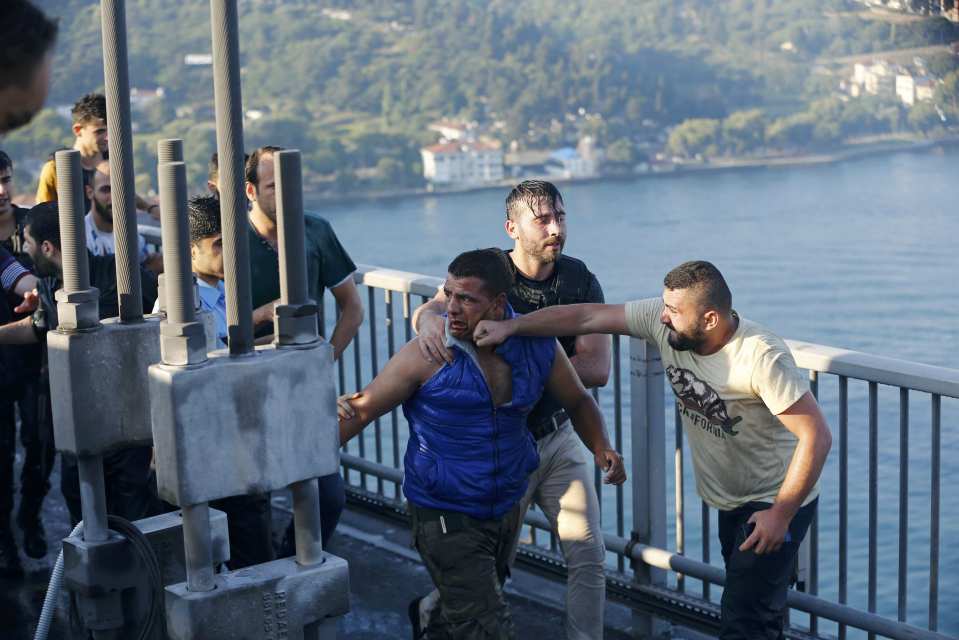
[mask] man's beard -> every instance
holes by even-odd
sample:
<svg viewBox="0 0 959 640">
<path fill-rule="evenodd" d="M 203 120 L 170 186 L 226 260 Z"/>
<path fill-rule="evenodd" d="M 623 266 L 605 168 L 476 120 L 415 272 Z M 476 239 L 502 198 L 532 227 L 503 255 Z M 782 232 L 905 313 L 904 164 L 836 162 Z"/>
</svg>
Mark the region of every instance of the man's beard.
<svg viewBox="0 0 959 640">
<path fill-rule="evenodd" d="M 94 205 L 97 211 L 102 218 L 112 223 L 113 221 L 112 208 L 112 204 L 108 205 L 102 205 L 99 201 L 94 200 Z"/>
<path fill-rule="evenodd" d="M 36 273 L 42 277 L 59 277 L 59 271 L 55 263 L 38 251 L 36 254 L 32 254 L 31 258 L 33 262 Z"/>
<path fill-rule="evenodd" d="M 260 210 L 272 221 L 276 222 L 277 218 L 276 211 L 276 202 L 275 197 L 270 200 L 265 198 L 256 200 Z"/>
<path fill-rule="evenodd" d="M 562 254 L 562 250 L 565 243 L 565 237 L 559 236 L 555 236 L 546 241 L 540 242 L 523 240 L 523 247 L 526 254 L 536 259 L 542 263 L 550 263 L 558 261 Z M 557 241 L 559 245 L 559 251 L 554 251 L 546 245 Z"/>
<path fill-rule="evenodd" d="M 669 325 L 666 325 L 669 330 L 667 337 L 667 341 L 671 348 L 677 351 L 695 351 L 706 342 L 705 333 L 698 326 L 691 335 L 681 333 L 677 331 Z"/>
</svg>

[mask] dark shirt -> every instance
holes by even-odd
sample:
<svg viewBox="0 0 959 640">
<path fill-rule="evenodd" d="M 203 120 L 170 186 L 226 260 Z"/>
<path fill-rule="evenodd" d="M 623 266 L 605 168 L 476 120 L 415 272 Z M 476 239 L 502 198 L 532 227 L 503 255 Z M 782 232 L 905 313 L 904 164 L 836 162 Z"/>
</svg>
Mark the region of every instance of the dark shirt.
<svg viewBox="0 0 959 640">
<path fill-rule="evenodd" d="M 16 395 L 22 382 L 36 376 L 39 372 L 41 360 L 41 350 L 39 345 L 1 345 L 0 350 L 0 395 Z M 24 249 L 24 236 L 28 213 L 28 209 L 13 205 L 15 225 L 13 234 L 8 238 L 0 242 L 0 247 L 5 252 L 0 256 L 0 260 L 15 260 L 26 269 L 32 269 L 32 261 Z M 12 311 L 22 299 L 14 293 L 3 292 L 0 296 L 0 326 L 20 319 L 25 316 Z"/>
<path fill-rule="evenodd" d="M 551 276 L 541 281 L 529 279 L 518 271 L 510 258 L 508 262 L 512 272 L 514 281 L 508 296 L 509 302 L 516 312 L 526 314 L 548 306 L 585 303 L 605 303 L 602 289 L 594 274 L 590 272 L 582 261 L 563 255 L 557 263 Z M 527 419 L 529 425 L 536 425 L 550 417 L 562 408 L 561 404 L 545 390 L 542 397 Z M 569 357 L 575 355 L 576 336 L 566 336 L 557 338 Z"/>
<path fill-rule="evenodd" d="M 94 256 L 88 251 L 91 286 L 99 290 L 99 316 L 101 320 L 119 315 L 119 304 L 117 290 L 116 265 L 114 256 Z M 39 280 L 38 290 L 39 304 L 33 315 L 33 326 L 41 343 L 45 343 L 45 332 L 57 329 L 58 325 L 57 306 L 54 293 L 62 287 L 61 279 L 52 277 L 44 277 Z M 158 294 L 156 277 L 150 271 L 140 267 L 141 291 L 144 310 L 148 313 L 152 310 Z"/>
<path fill-rule="evenodd" d="M 335 287 L 347 279 L 357 268 L 339 241 L 328 221 L 318 215 L 305 213 L 305 234 L 309 295 L 319 305 L 322 301 L 325 289 Z M 250 261 L 251 271 L 252 303 L 255 308 L 276 300 L 280 295 L 278 252 L 249 224 Z"/>
</svg>

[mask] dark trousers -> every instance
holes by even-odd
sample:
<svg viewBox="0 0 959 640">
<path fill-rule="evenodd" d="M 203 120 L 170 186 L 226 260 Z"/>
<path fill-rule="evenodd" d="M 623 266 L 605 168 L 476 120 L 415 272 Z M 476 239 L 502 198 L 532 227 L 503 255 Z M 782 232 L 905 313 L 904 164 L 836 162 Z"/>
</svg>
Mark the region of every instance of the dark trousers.
<svg viewBox="0 0 959 640">
<path fill-rule="evenodd" d="M 116 515 L 130 521 L 134 521 L 155 513 L 155 491 L 150 488 L 151 475 L 150 466 L 152 451 L 151 446 L 137 446 L 118 450 L 104 455 L 103 462 L 107 511 L 111 515 Z M 82 518 L 77 457 L 71 454 L 61 453 L 61 489 L 70 514 L 71 526 L 75 526 Z"/>
<path fill-rule="evenodd" d="M 210 506 L 226 513 L 230 546 L 230 560 L 227 564 L 229 569 L 234 570 L 274 560 L 272 529 L 270 493 L 234 496 L 210 502 Z"/>
<path fill-rule="evenodd" d="M 513 639 L 515 632 L 501 586 L 507 576 L 512 541 L 516 531 L 518 506 L 501 518 L 493 520 L 480 520 L 455 512 L 440 512 L 410 504 L 414 542 L 440 595 L 439 605 L 432 613 L 425 635 L 428 639 L 459 640 Z"/>
<path fill-rule="evenodd" d="M 39 516 L 43 500 L 50 488 L 49 479 L 56 453 L 53 440 L 52 424 L 48 394 L 41 392 L 39 381 L 35 378 L 24 383 L 17 393 L 0 396 L 0 526 L 6 526 L 14 503 L 14 470 L 16 446 L 16 407 L 20 415 L 20 440 L 25 452 L 25 457 L 21 472 L 21 502 L 20 511 L 28 520 Z"/>
<path fill-rule="evenodd" d="M 770 508 L 770 503 L 752 502 L 732 511 L 718 511 L 719 535 L 726 567 L 726 582 L 721 603 L 722 618 L 719 636 L 720 640 L 779 640 L 784 638 L 783 630 L 787 591 L 794 578 L 796 557 L 799 547 L 816 512 L 818 499 L 799 509 L 789 526 L 787 539 L 777 552 L 756 555 L 752 550 L 740 551 L 739 547 L 752 531 L 752 525 L 747 522 L 753 513 Z"/>
</svg>

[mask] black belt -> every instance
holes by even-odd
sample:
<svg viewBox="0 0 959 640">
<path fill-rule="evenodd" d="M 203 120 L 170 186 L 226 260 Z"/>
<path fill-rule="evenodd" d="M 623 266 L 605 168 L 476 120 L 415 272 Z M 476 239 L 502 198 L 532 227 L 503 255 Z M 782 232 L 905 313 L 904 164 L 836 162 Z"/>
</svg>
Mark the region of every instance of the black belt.
<svg viewBox="0 0 959 640">
<path fill-rule="evenodd" d="M 534 440 L 538 441 L 554 432 L 558 430 L 566 423 L 569 418 L 565 410 L 560 409 L 548 417 L 542 420 L 535 425 L 527 426 L 534 437 Z"/>
</svg>

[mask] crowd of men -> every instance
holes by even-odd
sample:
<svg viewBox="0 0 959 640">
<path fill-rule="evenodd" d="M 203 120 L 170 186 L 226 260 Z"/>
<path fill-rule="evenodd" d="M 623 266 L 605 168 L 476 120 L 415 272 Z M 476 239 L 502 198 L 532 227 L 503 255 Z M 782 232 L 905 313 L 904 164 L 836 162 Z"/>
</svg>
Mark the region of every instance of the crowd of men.
<svg viewBox="0 0 959 640">
<path fill-rule="evenodd" d="M 378 417 L 401 404 L 410 429 L 403 488 L 411 513 L 413 540 L 437 589 L 411 601 L 408 612 L 414 638 L 514 638 L 515 630 L 502 589 L 514 559 L 524 514 L 532 503 L 542 510 L 559 541 L 568 569 L 565 634 L 568 639 L 602 639 L 605 603 L 605 555 L 592 465 L 604 470 L 603 482 L 621 485 L 626 479 L 623 459 L 612 447 L 599 408 L 586 388 L 606 385 L 610 369 L 609 334 L 638 336 L 658 346 L 690 441 L 699 495 L 719 513 L 719 534 L 727 575 L 722 601 L 721 639 L 782 638 L 787 588 L 794 577 L 795 557 L 817 507 L 819 476 L 831 445 L 830 432 L 806 381 L 781 338 L 734 311 L 730 289 L 716 266 L 704 261 L 684 262 L 665 275 L 662 297 L 607 305 L 597 278 L 582 261 L 565 255 L 567 206 L 554 184 L 533 180 L 520 183 L 507 194 L 505 229 L 513 247 L 465 251 L 451 260 L 443 287 L 413 318 L 417 334 L 362 391 L 338 398 L 340 438 L 345 443 Z M 44 163 L 31 210 L 14 204 L 13 159 L 0 152 L 0 440 L 0 578 L 20 578 L 22 566 L 14 535 L 14 465 L 17 425 L 24 451 L 16 522 L 27 557 L 43 558 L 48 550 L 41 514 L 55 457 L 44 334 L 58 327 L 55 293 L 63 283 L 55 162 Z M 91 285 L 100 291 L 100 317 L 116 316 L 118 310 L 105 99 L 90 93 L 74 105 L 72 128 L 84 173 L 85 225 Z M 56 25 L 24 0 L 12 0 L 3 17 L 4 46 L 0 52 L 0 134 L 28 122 L 46 97 Z M 274 159 L 278 146 L 251 151 L 245 164 L 254 325 L 259 341 L 271 340 L 273 306 L 279 295 Z M 355 266 L 326 219 L 308 212 L 305 229 L 310 295 L 318 302 L 329 288 L 340 310 L 330 341 L 338 359 L 362 323 L 363 309 L 353 278 Z M 213 314 L 220 347 L 228 342 L 216 155 L 212 157 L 207 193 L 188 201 L 191 256 L 202 308 Z M 111 452 L 104 461 L 108 513 L 134 520 L 174 508 L 157 498 L 149 446 Z M 213 503 L 228 514 L 233 569 L 292 554 L 292 529 L 273 545 L 269 495 L 244 495 Z M 323 544 L 330 540 L 344 505 L 343 479 L 334 473 L 319 480 Z M 140 242 L 143 308 L 158 310 L 156 279 L 163 261 Z M 74 524 L 81 518 L 76 460 L 61 453 L 61 489 Z M 158 204 L 136 196 L 136 207 L 158 218 Z"/>
</svg>

